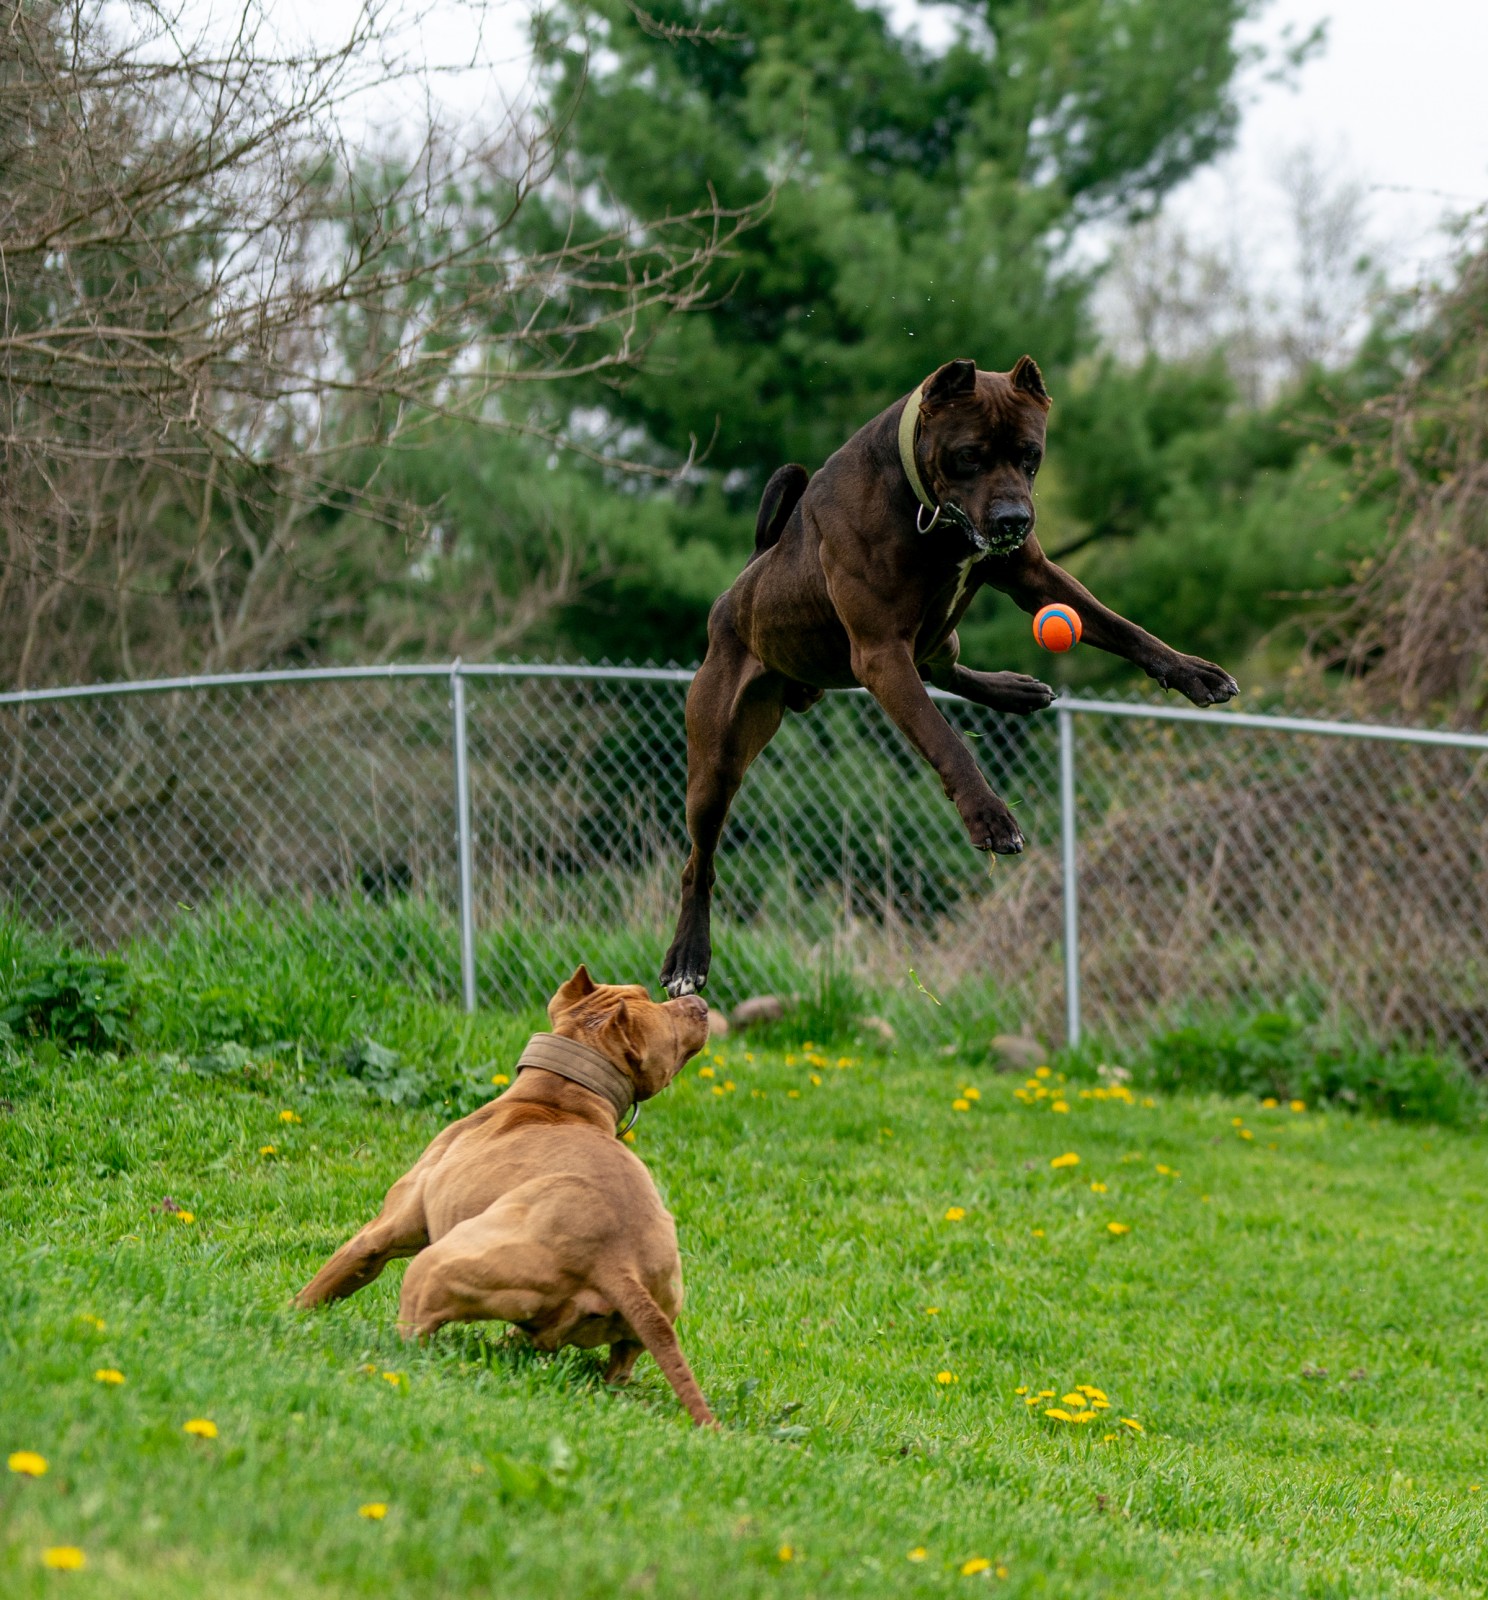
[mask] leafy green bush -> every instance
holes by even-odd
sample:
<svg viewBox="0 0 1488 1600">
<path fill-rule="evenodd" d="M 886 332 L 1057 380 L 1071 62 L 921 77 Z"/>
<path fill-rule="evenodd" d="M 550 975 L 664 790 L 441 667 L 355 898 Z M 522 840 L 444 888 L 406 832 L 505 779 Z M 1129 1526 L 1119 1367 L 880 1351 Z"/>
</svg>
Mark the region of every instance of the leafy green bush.
<svg viewBox="0 0 1488 1600">
<path fill-rule="evenodd" d="M 121 958 L 68 950 L 35 954 L 12 961 L 0 982 L 0 1026 L 20 1039 L 48 1039 L 66 1051 L 93 1051 L 119 1047 L 127 1042 L 140 997 L 130 969 Z"/>
<path fill-rule="evenodd" d="M 1379 1045 L 1329 1032 L 1323 1025 L 1287 1013 L 1263 1012 L 1242 1022 L 1186 1026 L 1158 1036 L 1132 1064 L 1140 1082 L 1167 1091 L 1207 1091 L 1319 1103 L 1329 1102 L 1406 1119 L 1458 1124 L 1476 1121 L 1487 1111 L 1483 1090 L 1451 1055 Z"/>
</svg>

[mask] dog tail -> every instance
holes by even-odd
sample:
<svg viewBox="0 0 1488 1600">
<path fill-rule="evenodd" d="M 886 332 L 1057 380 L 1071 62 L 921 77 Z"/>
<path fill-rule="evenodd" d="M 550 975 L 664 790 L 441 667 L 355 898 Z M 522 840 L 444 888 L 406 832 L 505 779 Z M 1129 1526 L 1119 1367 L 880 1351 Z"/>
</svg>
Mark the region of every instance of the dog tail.
<svg viewBox="0 0 1488 1600">
<path fill-rule="evenodd" d="M 682 1351 L 672 1323 L 644 1286 L 633 1276 L 627 1274 L 601 1285 L 603 1292 L 610 1298 L 661 1369 L 694 1422 L 700 1426 L 717 1427 L 716 1421 Z"/>
<path fill-rule="evenodd" d="M 755 548 L 750 560 L 756 559 L 777 543 L 792 512 L 800 500 L 810 478 L 806 469 L 797 463 L 778 468 L 765 487 L 757 515 Z"/>
</svg>

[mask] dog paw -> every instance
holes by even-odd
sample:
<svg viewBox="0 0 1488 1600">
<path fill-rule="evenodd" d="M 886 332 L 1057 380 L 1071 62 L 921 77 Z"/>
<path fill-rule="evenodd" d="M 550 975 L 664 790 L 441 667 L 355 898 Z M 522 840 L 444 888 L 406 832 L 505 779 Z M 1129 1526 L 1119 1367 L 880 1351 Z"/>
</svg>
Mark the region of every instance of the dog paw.
<svg viewBox="0 0 1488 1600">
<path fill-rule="evenodd" d="M 700 959 L 683 951 L 671 950 L 664 960 L 660 975 L 660 982 L 671 1000 L 701 993 L 706 985 L 708 973 L 708 963 L 706 958 Z"/>
<path fill-rule="evenodd" d="M 1157 682 L 1164 688 L 1178 690 L 1197 706 L 1203 707 L 1228 701 L 1240 692 L 1237 682 L 1220 667 L 1201 658 L 1190 656 L 1175 656 L 1174 660 L 1156 675 Z"/>
<path fill-rule="evenodd" d="M 971 812 L 963 815 L 972 844 L 979 850 L 999 854 L 1020 854 L 1024 846 L 1024 839 L 1011 813 L 1005 805 L 994 796 L 990 795 Z"/>
<path fill-rule="evenodd" d="M 1048 708 L 1057 696 L 1053 688 L 1035 677 L 1015 672 L 987 673 L 988 707 L 1002 712 L 1019 715 L 1028 715 Z"/>
</svg>

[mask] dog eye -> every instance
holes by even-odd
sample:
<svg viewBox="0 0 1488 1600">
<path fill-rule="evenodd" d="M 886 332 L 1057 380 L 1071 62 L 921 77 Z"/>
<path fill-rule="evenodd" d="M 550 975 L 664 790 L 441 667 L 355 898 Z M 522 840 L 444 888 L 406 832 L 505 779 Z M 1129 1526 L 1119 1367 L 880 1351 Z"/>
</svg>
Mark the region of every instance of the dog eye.
<svg viewBox="0 0 1488 1600">
<path fill-rule="evenodd" d="M 1024 469 L 1030 478 L 1035 476 L 1041 464 L 1041 454 L 1036 451 L 1028 451 L 1024 459 Z"/>
<path fill-rule="evenodd" d="M 976 472 L 981 464 L 981 452 L 974 448 L 958 450 L 955 458 L 958 469 L 964 472 L 971 473 Z"/>
</svg>

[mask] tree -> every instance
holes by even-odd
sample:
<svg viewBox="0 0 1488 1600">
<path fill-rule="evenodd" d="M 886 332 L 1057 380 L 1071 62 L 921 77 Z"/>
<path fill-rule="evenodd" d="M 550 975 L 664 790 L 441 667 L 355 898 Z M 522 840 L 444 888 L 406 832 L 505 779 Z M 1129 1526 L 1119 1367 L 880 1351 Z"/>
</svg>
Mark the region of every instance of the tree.
<svg viewBox="0 0 1488 1600">
<path fill-rule="evenodd" d="M 362 653 L 394 646 L 369 625 L 368 596 L 408 576 L 432 509 L 388 463 L 441 427 L 478 425 L 563 443 L 532 397 L 563 379 L 612 377 L 637 362 L 667 318 L 716 294 L 710 272 L 749 211 L 724 212 L 710 198 L 662 217 L 562 228 L 573 209 L 553 174 L 567 108 L 456 142 L 431 123 L 400 149 L 354 154 L 339 115 L 357 90 L 386 79 L 381 12 L 369 4 L 338 49 L 285 52 L 253 0 L 221 42 L 154 0 L 7 0 L 0 44 L 0 236 L 5 292 L 0 304 L 0 669 L 14 683 L 119 672 L 246 667 L 326 653 L 339 630 L 353 630 Z M 540 585 L 500 597 L 493 640 L 510 638 L 569 596 L 561 550 L 526 553 Z M 544 241 L 533 244 L 529 215 L 539 190 Z"/>
</svg>

